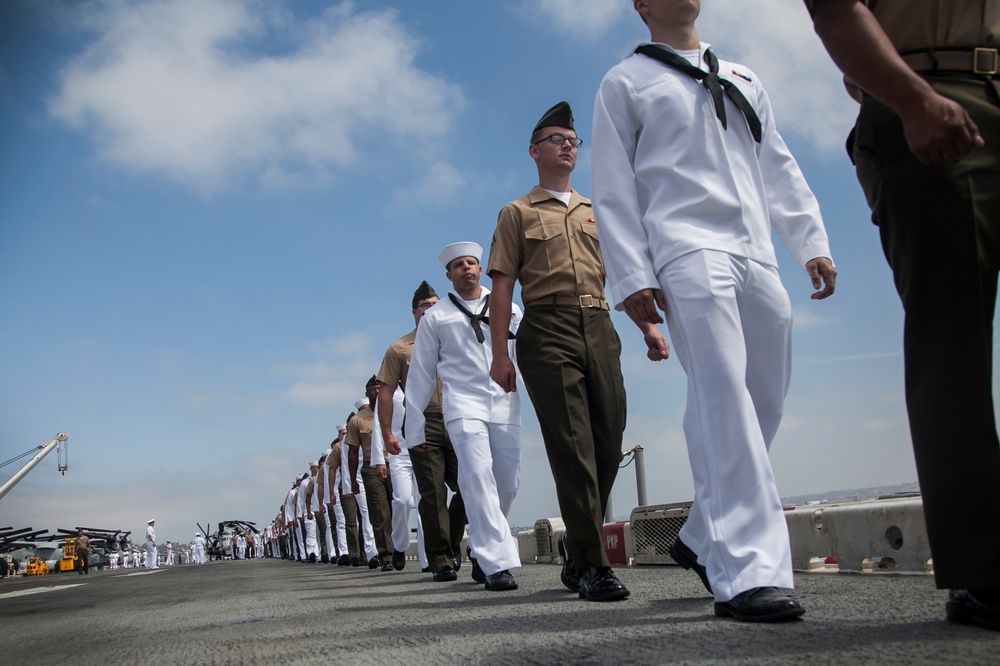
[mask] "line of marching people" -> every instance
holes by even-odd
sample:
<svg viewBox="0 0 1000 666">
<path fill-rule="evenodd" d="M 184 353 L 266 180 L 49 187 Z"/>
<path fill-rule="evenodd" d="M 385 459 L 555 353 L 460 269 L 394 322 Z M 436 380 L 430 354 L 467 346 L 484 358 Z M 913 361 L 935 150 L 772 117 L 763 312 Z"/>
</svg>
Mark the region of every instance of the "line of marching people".
<svg viewBox="0 0 1000 666">
<path fill-rule="evenodd" d="M 518 394 L 506 392 L 489 379 L 492 347 L 487 310 L 489 290 L 480 285 L 482 247 L 470 241 L 447 245 L 438 258 L 454 288 L 443 301 L 425 280 L 411 299 L 415 328 L 389 346 L 378 373 L 371 377 L 347 422 L 338 426 L 338 438 L 292 484 L 275 519 L 264 532 L 270 555 L 305 562 L 322 562 L 387 571 L 404 569 L 410 540 L 410 511 L 418 508 L 417 549 L 421 569 L 432 574 L 434 582 L 453 582 L 465 556 L 471 561 L 472 578 L 494 592 L 518 588 L 510 570 L 521 565 L 507 517 L 518 488 L 520 456 L 520 415 Z M 515 307 L 514 316 L 493 323 L 502 329 L 502 342 L 511 356 L 520 313 Z M 468 523 L 468 549 L 460 547 Z"/>
</svg>

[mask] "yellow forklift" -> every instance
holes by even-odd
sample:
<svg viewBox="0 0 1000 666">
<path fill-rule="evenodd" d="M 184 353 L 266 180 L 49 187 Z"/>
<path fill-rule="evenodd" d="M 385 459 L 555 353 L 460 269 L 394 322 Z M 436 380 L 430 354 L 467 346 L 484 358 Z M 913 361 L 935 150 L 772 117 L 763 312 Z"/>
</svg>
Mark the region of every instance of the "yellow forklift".
<svg viewBox="0 0 1000 666">
<path fill-rule="evenodd" d="M 38 554 L 27 558 L 25 565 L 25 575 L 44 575 L 49 573 L 49 569 L 46 563 Z"/>
<path fill-rule="evenodd" d="M 73 571 L 77 569 L 77 563 L 79 559 L 76 550 L 76 542 L 75 538 L 66 538 L 63 548 L 63 554 L 57 565 L 57 571 L 61 572 L 66 571 Z"/>
</svg>

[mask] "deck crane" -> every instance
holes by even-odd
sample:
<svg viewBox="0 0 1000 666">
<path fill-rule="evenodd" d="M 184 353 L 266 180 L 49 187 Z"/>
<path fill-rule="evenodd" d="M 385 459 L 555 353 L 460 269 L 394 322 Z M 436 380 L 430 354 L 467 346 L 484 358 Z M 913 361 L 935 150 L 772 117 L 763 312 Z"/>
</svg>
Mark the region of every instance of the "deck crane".
<svg viewBox="0 0 1000 666">
<path fill-rule="evenodd" d="M 38 451 L 14 476 L 0 487 L 0 500 L 43 459 L 54 449 L 58 449 L 58 470 L 64 475 L 68 468 L 68 435 L 60 432 L 52 439 L 8 461 L 4 465 L 17 460 L 29 454 L 37 449 Z"/>
</svg>

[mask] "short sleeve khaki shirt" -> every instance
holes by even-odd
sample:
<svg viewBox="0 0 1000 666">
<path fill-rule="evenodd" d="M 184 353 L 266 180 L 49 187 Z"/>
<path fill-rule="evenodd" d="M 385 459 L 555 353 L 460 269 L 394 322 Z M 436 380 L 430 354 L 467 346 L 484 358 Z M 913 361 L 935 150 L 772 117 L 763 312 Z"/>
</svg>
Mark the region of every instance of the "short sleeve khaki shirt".
<svg viewBox="0 0 1000 666">
<path fill-rule="evenodd" d="M 390 345 L 384 356 L 382 364 L 376 376 L 377 381 L 388 386 L 397 386 L 403 388 L 405 394 L 405 385 L 415 340 L 416 328 Z M 442 388 L 440 378 L 438 378 L 436 386 L 424 413 L 442 413 L 442 401 L 441 394 Z"/>
<path fill-rule="evenodd" d="M 546 297 L 557 296 L 573 297 L 590 295 L 603 300 L 605 273 L 591 201 L 572 190 L 569 207 L 540 186 L 536 186 L 526 195 L 510 203 L 501 210 L 491 245 L 487 274 L 498 271 L 521 282 L 522 300 L 526 306 Z"/>
<path fill-rule="evenodd" d="M 897 50 L 902 53 L 915 50 L 934 49 L 969 49 L 979 47 L 997 48 L 1000 37 L 1000 0 L 866 0 L 868 6 Z"/>
<path fill-rule="evenodd" d="M 364 406 L 350 421 L 347 427 L 345 442 L 348 446 L 360 446 L 363 456 L 363 465 L 367 466 L 370 465 L 371 452 L 371 439 L 374 419 L 372 409 L 368 406 Z"/>
</svg>

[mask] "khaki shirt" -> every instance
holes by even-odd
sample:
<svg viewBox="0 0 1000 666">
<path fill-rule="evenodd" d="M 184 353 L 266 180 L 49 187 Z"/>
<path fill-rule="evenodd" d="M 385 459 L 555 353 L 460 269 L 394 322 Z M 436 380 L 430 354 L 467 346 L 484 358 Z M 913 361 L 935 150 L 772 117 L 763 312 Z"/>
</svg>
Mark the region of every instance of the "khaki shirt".
<svg viewBox="0 0 1000 666">
<path fill-rule="evenodd" d="M 1000 0 L 866 0 L 865 2 L 898 52 L 904 55 L 930 50 L 970 50 L 976 48 L 996 49 L 1000 43 Z M 845 85 L 852 97 L 860 102 L 861 92 L 851 79 L 845 78 Z M 811 13 L 817 0 L 806 0 Z M 921 65 L 908 61 L 911 67 L 920 70 Z"/>
<path fill-rule="evenodd" d="M 371 451 L 371 439 L 374 420 L 374 416 L 371 407 L 366 405 L 360 409 L 358 413 L 350 421 L 347 427 L 344 443 L 349 446 L 355 447 L 360 446 L 363 457 L 362 465 L 366 466 L 370 465 Z"/>
<path fill-rule="evenodd" d="M 76 537 L 75 542 L 77 551 L 87 553 L 89 554 L 90 548 L 90 539 L 85 535 Z"/>
<path fill-rule="evenodd" d="M 487 274 L 498 271 L 521 282 L 523 304 L 529 307 L 540 299 L 553 296 L 575 297 L 589 295 L 603 299 L 603 289 L 606 276 L 590 199 L 580 196 L 574 189 L 568 207 L 540 186 L 536 186 L 526 195 L 511 202 L 501 210 L 491 245 Z"/>
<path fill-rule="evenodd" d="M 320 470 L 314 478 L 315 482 L 315 486 L 319 497 L 323 502 L 325 497 L 326 474 L 322 473 L 323 468 L 320 464 Z M 327 464 L 325 459 L 323 464 Z"/>
<path fill-rule="evenodd" d="M 376 376 L 377 381 L 388 386 L 397 386 L 403 389 L 405 395 L 405 385 L 411 359 L 416 332 L 415 328 L 414 330 L 392 343 L 385 353 L 382 364 Z M 441 396 L 442 386 L 439 377 L 436 386 L 424 413 L 442 413 L 442 400 Z"/>
<path fill-rule="evenodd" d="M 897 50 L 902 53 L 915 50 L 936 49 L 969 49 L 977 47 L 997 48 L 1000 37 L 1000 0 L 866 0 L 868 6 Z"/>
<path fill-rule="evenodd" d="M 329 476 L 328 480 L 331 486 L 331 492 L 327 494 L 335 501 L 335 497 L 340 495 L 340 489 L 335 482 L 337 474 L 341 467 L 342 449 L 342 441 L 338 441 L 332 446 L 331 451 L 326 460 Z"/>
</svg>

